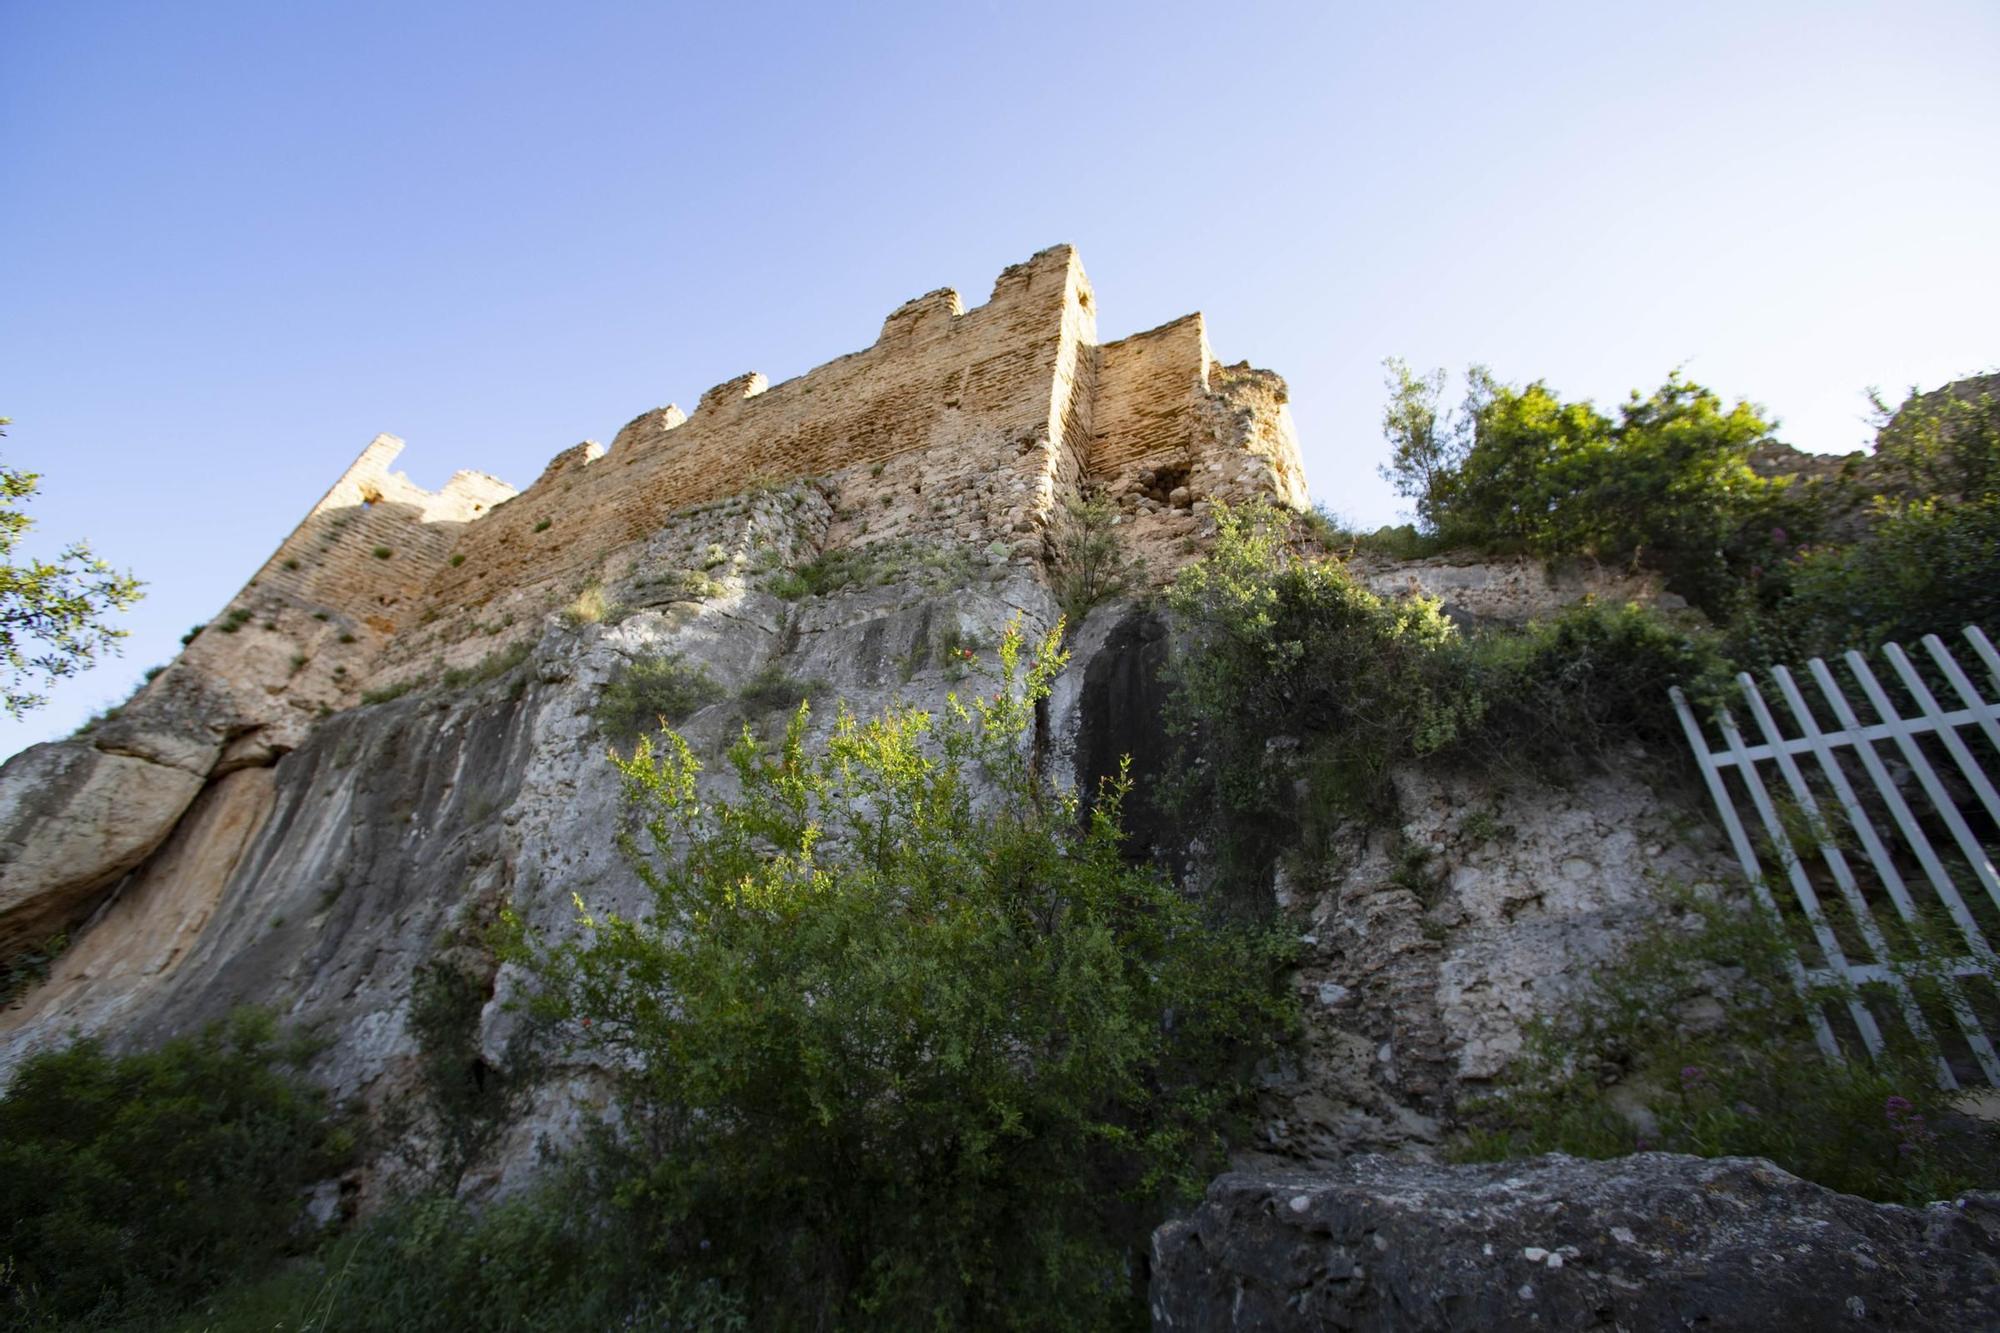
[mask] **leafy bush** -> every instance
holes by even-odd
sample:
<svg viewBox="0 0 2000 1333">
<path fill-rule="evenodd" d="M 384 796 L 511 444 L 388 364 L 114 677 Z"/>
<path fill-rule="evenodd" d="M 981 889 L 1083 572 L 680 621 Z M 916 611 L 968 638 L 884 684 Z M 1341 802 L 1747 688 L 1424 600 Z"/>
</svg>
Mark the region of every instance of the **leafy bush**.
<svg viewBox="0 0 2000 1333">
<path fill-rule="evenodd" d="M 2000 394 L 1990 390 L 1959 394 L 1944 392 L 1914 397 L 1884 425 L 1876 445 L 1876 494 L 1866 536 L 1845 546 L 1804 547 L 1784 574 L 1770 614 L 1762 619 L 1764 661 L 1826 654 L 1892 640 L 1912 645 L 1929 632 L 1955 641 L 1963 625 L 1976 624 L 2000 633 Z"/>
<path fill-rule="evenodd" d="M 1272 761 L 1270 743 L 1279 737 L 1310 744 L 1306 765 L 1329 803 L 1350 814 L 1378 808 L 1392 763 L 1453 742 L 1474 705 L 1443 672 L 1443 650 L 1456 636 L 1434 600 L 1384 601 L 1354 581 L 1338 561 L 1301 559 L 1288 547 L 1288 517 L 1262 504 L 1215 509 L 1217 535 L 1208 554 L 1180 571 L 1167 599 L 1184 633 L 1183 649 L 1171 663 L 1172 713 L 1168 724 L 1181 741 L 1183 759 L 1176 797 L 1185 810 L 1211 810 L 1218 818 L 1224 861 L 1257 848 L 1266 856 L 1285 819 L 1296 771 Z"/>
<path fill-rule="evenodd" d="M 767 577 L 764 587 L 774 595 L 789 600 L 829 594 L 847 589 L 908 583 L 932 592 L 947 592 L 964 588 L 976 569 L 971 552 L 960 545 L 900 540 L 827 551 L 794 570 L 780 570 Z"/>
<path fill-rule="evenodd" d="M 1092 607 L 1124 592 L 1134 576 L 1114 527 L 1117 509 L 1101 495 L 1071 501 L 1057 529 L 1057 547 L 1053 573 L 1053 590 L 1065 616 L 1072 625 L 1079 624 Z"/>
<path fill-rule="evenodd" d="M 721 596 L 727 591 L 726 585 L 708 573 L 684 568 L 650 574 L 636 581 L 632 590 L 633 597 L 642 604 L 681 601 L 702 601 Z"/>
<path fill-rule="evenodd" d="M 678 653 L 632 660 L 622 667 L 600 694 L 593 714 L 602 733 L 613 740 L 628 741 L 660 726 L 673 726 L 726 693 L 701 665 L 687 662 Z"/>
<path fill-rule="evenodd" d="M 142 1055 L 112 1055 L 94 1039 L 30 1057 L 19 1067 L 0 1107 L 0 1309 L 24 1323 L 59 1320 L 113 1321 L 120 1310 L 185 1300 L 311 1242 L 302 1229 L 303 1188 L 342 1169 L 353 1143 L 320 1094 L 297 1074 L 307 1052 L 295 1042 L 282 1042 L 268 1016 L 248 1012 Z"/>
<path fill-rule="evenodd" d="M 654 1269 L 622 1232 L 591 1211 L 589 1182 L 572 1182 L 568 1190 L 554 1188 L 500 1203 L 477 1215 L 450 1197 L 419 1198 L 365 1227 L 349 1246 L 337 1253 L 339 1285 L 333 1293 L 339 1325 L 365 1333 L 472 1333 L 489 1329 L 594 1331 L 599 1329 L 718 1330 L 742 1327 L 734 1302 L 710 1283 L 693 1283 Z"/>
<path fill-rule="evenodd" d="M 1208 555 L 1182 569 L 1167 598 L 1183 632 L 1183 649 L 1169 666 L 1173 693 L 1169 727 L 1181 741 L 1181 759 L 1168 795 L 1183 811 L 1210 819 L 1225 880 L 1241 869 L 1257 873 L 1283 840 L 1302 834 L 1309 844 L 1343 819 L 1385 816 L 1395 764 L 1445 756 L 1529 768 L 1545 776 L 1629 742 L 1679 744 L 1667 688 L 1678 682 L 1703 695 L 1728 674 L 1715 638 L 1638 608 L 1579 604 L 1542 624 L 1462 638 L 1431 599 L 1383 600 L 1356 582 L 1338 560 L 1300 557 L 1289 544 L 1290 518 L 1266 505 L 1216 508 L 1217 535 Z"/>
<path fill-rule="evenodd" d="M 744 1327 L 738 1303 L 715 1286 L 662 1271 L 595 1202 L 605 1185 L 566 1169 L 535 1189 L 476 1210 L 446 1195 L 426 1194 L 403 1199 L 324 1248 L 318 1257 L 216 1293 L 160 1327 L 175 1333 L 269 1333 L 272 1329 L 340 1330 L 355 1333 L 591 1333 L 610 1328 L 678 1333 L 719 1333 Z"/>
<path fill-rule="evenodd" d="M 1685 742 L 1668 690 L 1679 683 L 1698 706 L 1728 690 L 1732 670 L 1718 636 L 1635 606 L 1583 601 L 1522 629 L 1490 631 L 1476 636 L 1454 651 L 1463 686 L 1478 698 L 1477 725 L 1466 727 L 1451 748 L 1491 766 L 1531 766 L 1542 773 L 1570 761 L 1589 760 L 1630 742 L 1675 751 Z"/>
<path fill-rule="evenodd" d="M 1276 935 L 1212 922 L 1165 883 L 1120 856 L 1116 789 L 1107 791 L 1082 826 L 1075 798 L 1045 792 L 1027 763 L 1025 733 L 1062 659 L 1051 636 L 1023 672 L 1017 633 L 1002 643 L 1000 690 L 939 716 L 898 709 L 865 723 L 844 713 L 823 748 L 807 749 L 803 707 L 774 754 L 747 735 L 730 751 L 741 794 L 697 791 L 698 760 L 674 732 L 619 763 L 638 830 L 620 843 L 651 893 L 645 917 L 584 917 L 582 934 L 554 947 L 524 937 L 515 949 L 543 981 L 545 1009 L 622 1076 L 618 1136 L 601 1157 L 630 1227 L 662 1265 L 746 1292 L 760 1327 L 1101 1327 L 1144 1324 L 1140 1248 L 1166 1200 L 1189 1197 L 1219 1162 L 1220 1133 L 1254 1059 L 1286 1030 Z"/>
<path fill-rule="evenodd" d="M 396 700 L 416 689 L 420 683 L 415 677 L 380 687 L 362 691 L 360 701 L 363 706 L 371 706 Z"/>
<path fill-rule="evenodd" d="M 744 703 L 761 710 L 773 712 L 794 710 L 812 694 L 827 689 L 826 682 L 818 679 L 803 680 L 789 675 L 775 660 L 762 668 L 738 689 L 738 698 Z"/>
<path fill-rule="evenodd" d="M 1466 403 L 1458 412 L 1438 412 L 1444 372 L 1421 377 L 1391 359 L 1391 401 L 1383 419 L 1392 459 L 1382 470 L 1416 505 L 1420 519 L 1445 545 L 1556 557 L 1573 556 L 1646 565 L 1663 570 L 1673 588 L 1715 616 L 1732 611 L 1750 571 L 1772 561 L 1772 533 L 1795 540 L 1814 525 L 1814 506 L 1780 482 L 1762 478 L 1749 467 L 1751 451 L 1770 437 L 1770 426 L 1747 401 L 1726 408 L 1717 394 L 1674 373 L 1648 398 L 1633 392 L 1613 419 L 1586 402 L 1565 402 L 1539 381 L 1520 390 L 1498 382 L 1481 367 L 1469 371 Z"/>
<path fill-rule="evenodd" d="M 51 967 L 67 948 L 70 942 L 68 932 L 59 930 L 30 945 L 22 946 L 13 953 L 0 958 L 0 1006 L 6 1006 L 18 995 L 45 980 Z"/>
<path fill-rule="evenodd" d="M 480 1043 L 480 1018 L 491 994 L 497 962 L 487 953 L 461 942 L 419 965 L 414 974 L 408 1027 L 418 1047 L 420 1080 L 416 1095 L 398 1108 L 411 1122 L 391 1125 L 393 1131 L 409 1131 L 430 1150 L 422 1165 L 439 1188 L 454 1193 L 464 1175 L 489 1150 L 523 1102 L 537 1073 L 537 1034 L 532 1025 L 521 1025 L 498 1063 L 488 1061 Z"/>
<path fill-rule="evenodd" d="M 563 617 L 566 624 L 573 629 L 588 625 L 618 620 L 621 616 L 619 609 L 607 597 L 601 583 L 591 582 L 583 588 L 564 610 Z"/>
<path fill-rule="evenodd" d="M 446 689 L 464 689 L 496 679 L 511 672 L 527 659 L 533 646 L 528 640 L 521 640 L 510 646 L 491 653 L 475 665 L 448 669 L 442 675 L 441 682 Z"/>
<path fill-rule="evenodd" d="M 1791 1172 L 1841 1191 L 1915 1205 L 2000 1183 L 2000 1144 L 1990 1127 L 1955 1116 L 1923 1054 L 1894 1023 L 1883 1026 L 1892 1047 L 1880 1059 L 1830 1063 L 1815 1049 L 1802 1000 L 1785 972 L 1790 946 L 1780 925 L 1749 906 L 1723 904 L 1682 891 L 1668 898 L 1669 913 L 1617 958 L 1595 971 L 1558 1014 L 1534 1025 L 1501 1093 L 1470 1109 L 1471 1130 L 1456 1150 L 1463 1159 L 1486 1160 L 1551 1151 L 1601 1158 L 1646 1149 L 1768 1157 Z M 1726 1005 L 1712 1022 L 1690 1021 L 1691 1006 L 1708 1000 L 1720 980 Z M 1809 1002 L 1823 1006 L 1841 997 L 1823 988 Z"/>
</svg>

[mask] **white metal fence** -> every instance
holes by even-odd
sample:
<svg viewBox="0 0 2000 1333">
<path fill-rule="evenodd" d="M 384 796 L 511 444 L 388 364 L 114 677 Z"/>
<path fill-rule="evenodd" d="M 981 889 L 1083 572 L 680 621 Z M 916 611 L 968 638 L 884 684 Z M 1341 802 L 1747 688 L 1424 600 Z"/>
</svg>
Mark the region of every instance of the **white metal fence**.
<svg viewBox="0 0 2000 1333">
<path fill-rule="evenodd" d="M 2000 970 L 1989 940 L 2000 933 L 2000 885 L 1993 854 L 2000 828 L 2000 655 L 1979 627 L 1963 633 L 1986 678 L 1985 692 L 1936 635 L 1926 636 L 1917 661 L 1893 643 L 1881 650 L 1895 674 L 1885 684 L 1860 652 L 1845 653 L 1846 683 L 1820 658 L 1808 662 L 1814 696 L 1782 665 L 1769 673 L 1783 701 L 1783 718 L 1747 672 L 1736 678 L 1758 737 L 1746 740 L 1728 707 L 1713 717 L 1723 745 L 1715 749 L 1681 689 L 1671 691 L 1679 716 L 1737 857 L 1761 906 L 1794 926 L 1801 948 L 1791 961 L 1793 982 L 1810 999 L 1816 1039 L 1830 1060 L 1843 1059 L 1843 1037 L 1860 1042 L 1872 1057 L 1883 1049 L 1882 1021 L 1900 1021 L 1933 1054 L 1940 1084 L 1949 1089 L 1978 1074 L 2000 1087 L 1993 1036 L 2000 1028 Z M 1857 688 L 1874 720 L 1864 722 L 1852 700 Z M 1772 889 L 1783 882 L 1792 889 L 1788 905 Z"/>
</svg>

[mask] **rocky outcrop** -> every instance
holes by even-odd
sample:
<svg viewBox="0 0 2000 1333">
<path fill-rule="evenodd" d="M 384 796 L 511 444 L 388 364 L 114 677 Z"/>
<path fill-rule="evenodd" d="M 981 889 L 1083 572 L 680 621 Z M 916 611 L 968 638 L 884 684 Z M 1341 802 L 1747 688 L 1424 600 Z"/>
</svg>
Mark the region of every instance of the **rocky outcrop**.
<svg viewBox="0 0 2000 1333">
<path fill-rule="evenodd" d="M 13 759 L 0 774 L 0 951 L 11 951 L 70 924 L 104 887 L 139 864 L 164 840 L 203 785 L 205 773 L 131 754 L 109 753 L 85 743 L 59 742 L 35 746 Z"/>
<path fill-rule="evenodd" d="M 1497 1165 L 1431 1166 L 1363 1156 L 1324 1176 L 1220 1176 L 1193 1215 L 1156 1231 L 1150 1297 L 1155 1329 L 1197 1333 L 1213 1330 L 1573 1330 L 1964 1329 L 2000 1327 L 2000 1195 L 1978 1194 L 1917 1210 L 1835 1194 L 1757 1159 L 1712 1159 L 1650 1153 L 1606 1162 L 1551 1156 Z"/>
</svg>

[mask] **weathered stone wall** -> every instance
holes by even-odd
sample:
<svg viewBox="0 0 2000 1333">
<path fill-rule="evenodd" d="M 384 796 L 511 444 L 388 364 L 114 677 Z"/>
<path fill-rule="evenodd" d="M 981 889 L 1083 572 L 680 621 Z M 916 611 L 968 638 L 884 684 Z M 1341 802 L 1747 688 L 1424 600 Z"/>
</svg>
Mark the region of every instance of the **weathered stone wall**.
<svg viewBox="0 0 2000 1333">
<path fill-rule="evenodd" d="M 1058 554 L 1064 513 L 1082 490 L 1103 487 L 1120 496 L 1126 546 L 1160 579 L 1201 548 L 1208 502 L 1260 494 L 1305 503 L 1298 454 L 1276 375 L 1212 364 L 1199 316 L 1099 347 L 1093 291 L 1073 249 L 1060 245 L 1002 271 L 986 304 L 969 311 L 951 290 L 933 291 L 892 311 L 874 345 L 775 386 L 750 373 L 711 388 L 688 417 L 672 406 L 645 412 L 620 431 L 610 452 L 589 441 L 560 452 L 525 493 L 478 472 L 460 472 L 435 494 L 389 470 L 403 443 L 383 435 L 370 444 L 256 574 L 161 675 L 89 735 L 28 752 L 0 775 L 0 941 L 59 927 L 161 845 L 209 779 L 275 762 L 370 691 L 419 685 L 533 641 L 550 613 L 574 605 L 587 621 L 592 584 L 605 607 L 729 611 L 823 558 L 848 553 L 860 581 L 915 577 L 941 586 L 980 570 L 1036 575 Z M 1158 505 L 1131 487 L 1149 466 Z"/>
<path fill-rule="evenodd" d="M 955 292 L 933 292 L 892 312 L 874 346 L 772 387 L 756 374 L 737 378 L 705 393 L 694 414 L 677 425 L 673 408 L 649 413 L 627 429 L 609 454 L 587 445 L 566 452 L 521 496 L 472 525 L 427 594 L 433 607 L 480 607 L 507 589 L 556 585 L 653 533 L 676 511 L 738 493 L 755 483 L 826 474 L 915 452 L 925 453 L 936 480 L 969 470 L 1018 472 L 1050 503 L 1056 484 L 1042 479 L 1075 471 L 1073 434 L 1088 427 L 1087 389 L 1076 369 L 1093 331 L 1087 281 L 1072 249 L 1058 246 L 1002 273 L 987 305 L 965 312 Z"/>
</svg>

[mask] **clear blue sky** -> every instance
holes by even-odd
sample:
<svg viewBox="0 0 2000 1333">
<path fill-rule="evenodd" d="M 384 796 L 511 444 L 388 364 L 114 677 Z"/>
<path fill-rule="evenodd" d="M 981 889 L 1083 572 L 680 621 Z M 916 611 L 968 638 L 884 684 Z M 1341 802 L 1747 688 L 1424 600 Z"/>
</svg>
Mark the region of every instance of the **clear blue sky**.
<svg viewBox="0 0 2000 1333">
<path fill-rule="evenodd" d="M 1059 240 L 1080 245 L 1110 337 L 1203 309 L 1217 353 L 1286 375 L 1316 497 L 1371 525 L 1399 507 L 1377 477 L 1382 357 L 1460 368 L 1470 361 L 1606 403 L 1672 369 L 1765 405 L 1804 448 L 1841 451 L 1865 443 L 1863 389 L 1935 383 L 2000 362 L 2000 3 L 1959 3 L 1148 5 L 726 5 L 0 0 L 0 414 L 15 418 L 0 457 L 45 473 L 38 538 L 48 546 L 79 535 L 151 583 L 123 656 L 58 690 L 52 707 L 0 730 L 0 753 L 70 730 L 216 611 L 375 432 L 408 438 L 404 467 L 426 486 L 468 466 L 526 485 L 554 451 L 751 368 L 778 380 L 869 342 L 897 302 L 945 284 L 980 302 L 998 268 Z"/>
</svg>

